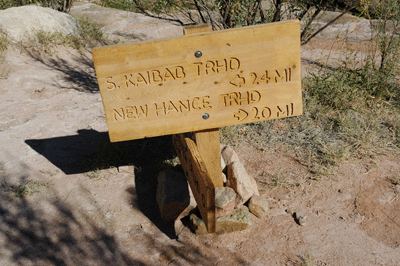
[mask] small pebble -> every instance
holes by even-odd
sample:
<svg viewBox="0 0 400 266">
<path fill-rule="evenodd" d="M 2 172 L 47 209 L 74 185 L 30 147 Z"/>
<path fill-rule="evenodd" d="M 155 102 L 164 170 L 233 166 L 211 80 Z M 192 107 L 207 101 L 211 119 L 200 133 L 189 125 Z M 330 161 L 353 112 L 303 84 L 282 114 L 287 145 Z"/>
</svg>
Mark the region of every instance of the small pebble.
<svg viewBox="0 0 400 266">
<path fill-rule="evenodd" d="M 295 214 L 295 218 L 297 221 L 299 225 L 304 226 L 306 223 L 307 216 L 305 214 L 296 212 Z"/>
<path fill-rule="evenodd" d="M 289 208 L 285 210 L 288 214 L 293 215 L 294 212 Z"/>
</svg>

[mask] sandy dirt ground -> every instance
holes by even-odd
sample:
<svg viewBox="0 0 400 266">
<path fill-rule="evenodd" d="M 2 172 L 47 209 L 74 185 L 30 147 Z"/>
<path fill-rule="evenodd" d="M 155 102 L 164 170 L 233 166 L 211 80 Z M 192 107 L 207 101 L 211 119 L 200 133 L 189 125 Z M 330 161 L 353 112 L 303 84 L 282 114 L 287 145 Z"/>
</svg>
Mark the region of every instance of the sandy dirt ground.
<svg viewBox="0 0 400 266">
<path fill-rule="evenodd" d="M 107 128 L 90 52 L 82 55 L 73 50 L 62 48 L 52 56 L 35 53 L 30 54 L 16 46 L 11 46 L 5 54 L 5 59 L 0 64 L 0 70 L 7 74 L 0 83 L 0 265 L 396 265 L 400 263 L 400 186 L 390 181 L 400 176 L 400 158 L 388 155 L 380 155 L 355 162 L 344 163 L 333 169 L 333 174 L 314 180 L 300 160 L 283 147 L 273 152 L 262 152 L 248 146 L 239 147 L 237 151 L 248 172 L 256 179 L 262 196 L 268 199 L 271 210 L 263 220 L 251 215 L 252 225 L 250 229 L 223 235 L 196 236 L 187 228 L 175 233 L 173 225 L 161 222 L 155 199 L 158 169 L 162 161 L 173 158 L 174 154 L 170 136 L 120 143 L 117 150 L 108 140 Z M 21 199 L 11 189 L 29 180 L 42 181 L 49 186 L 38 188 L 39 192 Z M 324 46 L 313 43 L 303 48 L 303 71 L 312 68 L 312 62 Z M 308 217 L 305 226 L 299 226 L 287 209 L 305 213 Z M 292 182 L 295 186 L 271 186 L 270 176 L 282 177 L 282 182 Z M 112 163 L 106 168 L 98 171 L 93 167 L 105 158 Z M 174 24 L 168 34 L 179 34 L 179 27 Z M 141 39 L 153 38 L 140 33 Z M 115 12 L 120 16 L 127 12 Z"/>
</svg>

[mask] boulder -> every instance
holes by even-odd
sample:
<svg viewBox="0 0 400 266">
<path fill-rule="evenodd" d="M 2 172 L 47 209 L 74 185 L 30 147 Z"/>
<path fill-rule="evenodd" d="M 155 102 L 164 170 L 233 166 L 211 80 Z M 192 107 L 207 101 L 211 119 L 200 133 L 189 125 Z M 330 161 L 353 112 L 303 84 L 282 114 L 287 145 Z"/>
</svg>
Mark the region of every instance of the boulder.
<svg viewBox="0 0 400 266">
<path fill-rule="evenodd" d="M 243 165 L 239 161 L 235 161 L 227 165 L 227 186 L 231 187 L 238 194 L 239 200 L 238 205 L 243 204 L 249 200 L 253 195 L 259 195 L 258 187 L 255 180 L 252 176 L 248 175 Z"/>
<path fill-rule="evenodd" d="M 0 11 L 0 29 L 9 37 L 11 41 L 16 42 L 27 40 L 36 32 L 41 30 L 52 33 L 59 32 L 65 35 L 72 34 L 77 34 L 79 31 L 79 25 L 75 19 L 69 15 L 52 9 L 33 5 L 16 7 L 15 7 Z"/>
<path fill-rule="evenodd" d="M 248 204 L 249 211 L 260 219 L 265 217 L 267 213 L 269 208 L 267 199 L 263 197 L 258 195 L 253 195 L 255 196 L 252 196 Z"/>
<path fill-rule="evenodd" d="M 338 36 L 345 37 L 350 41 L 361 41 L 370 40 L 372 36 L 372 32 L 371 23 L 368 19 L 361 18 L 350 14 L 345 14 L 317 35 L 326 39 L 334 39 L 338 37 Z M 339 12 L 325 11 L 326 12 L 321 12 L 319 16 L 313 21 L 312 26 L 314 29 L 318 29 L 324 26 L 335 18 L 342 13 Z"/>
<path fill-rule="evenodd" d="M 166 222 L 171 222 L 176 220 L 186 208 L 190 206 L 190 195 L 187 181 L 185 177 L 182 173 L 175 172 L 171 170 L 165 170 L 158 175 L 158 182 L 156 199 L 160 212 L 162 220 Z"/>
<path fill-rule="evenodd" d="M 244 230 L 251 226 L 250 214 L 248 209 L 246 206 L 242 206 L 241 208 L 234 211 L 228 216 L 221 217 L 216 219 L 216 234 L 223 234 L 238 231 Z M 190 214 L 190 225 L 191 229 L 195 234 L 200 235 L 208 234 L 206 227 L 203 220 L 195 213 Z"/>
<path fill-rule="evenodd" d="M 127 43 L 137 41 L 150 40 L 156 38 L 163 38 L 175 36 L 181 36 L 183 33 L 183 26 L 167 21 L 147 16 L 143 14 L 110 8 L 103 7 L 99 5 L 85 1 L 79 2 L 75 1 L 69 13 L 75 18 L 86 17 L 90 18 L 91 21 L 99 25 L 102 31 L 104 31 L 110 39 L 120 39 Z"/>
</svg>

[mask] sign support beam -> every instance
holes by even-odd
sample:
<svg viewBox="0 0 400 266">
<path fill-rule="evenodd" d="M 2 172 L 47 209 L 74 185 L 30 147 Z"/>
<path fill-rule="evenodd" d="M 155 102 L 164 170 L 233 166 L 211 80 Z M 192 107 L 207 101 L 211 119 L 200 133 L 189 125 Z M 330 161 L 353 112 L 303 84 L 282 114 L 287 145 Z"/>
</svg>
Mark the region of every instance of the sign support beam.
<svg viewBox="0 0 400 266">
<path fill-rule="evenodd" d="M 194 134 L 198 150 L 203 159 L 211 179 L 215 187 L 222 187 L 223 185 L 222 173 L 221 162 L 221 158 L 219 134 L 219 129 L 213 129 L 207 130 L 194 132 Z"/>
<path fill-rule="evenodd" d="M 177 134 L 172 136 L 174 146 L 178 154 L 183 169 L 197 203 L 201 215 L 209 233 L 214 233 L 216 229 L 215 212 L 215 187 L 211 179 L 203 160 L 195 143 L 192 139 L 185 137 L 184 134 Z"/>
</svg>

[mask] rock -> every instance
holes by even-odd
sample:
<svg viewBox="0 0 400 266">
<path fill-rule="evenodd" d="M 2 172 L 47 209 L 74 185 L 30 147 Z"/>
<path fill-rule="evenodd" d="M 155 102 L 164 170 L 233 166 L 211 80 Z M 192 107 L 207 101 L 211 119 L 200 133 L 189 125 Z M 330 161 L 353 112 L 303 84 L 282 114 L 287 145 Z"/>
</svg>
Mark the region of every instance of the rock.
<svg viewBox="0 0 400 266">
<path fill-rule="evenodd" d="M 174 223 L 174 230 L 176 235 L 178 235 L 182 232 L 185 227 L 184 224 L 183 224 L 181 219 L 176 219 Z"/>
<path fill-rule="evenodd" d="M 74 2 L 69 14 L 75 18 L 86 17 L 90 18 L 90 21 L 99 25 L 102 31 L 104 31 L 110 39 L 121 39 L 125 42 L 129 43 L 130 42 L 148 40 L 158 38 L 163 38 L 175 36 L 181 36 L 183 33 L 183 27 L 170 22 L 141 14 L 127 11 L 103 7 L 94 3 L 82 2 Z"/>
<path fill-rule="evenodd" d="M 191 186 L 188 186 L 190 198 L 190 201 L 189 206 L 192 206 L 192 209 L 191 210 L 195 208 L 196 206 L 197 208 L 197 203 L 195 199 L 192 191 L 190 187 Z M 187 212 L 185 216 L 189 215 L 189 212 L 191 211 Z"/>
<path fill-rule="evenodd" d="M 130 165 L 127 165 L 123 166 L 119 166 L 117 167 L 118 171 L 119 172 L 134 173 L 134 167 Z"/>
<path fill-rule="evenodd" d="M 221 157 L 221 169 L 224 170 L 226 166 L 225 162 L 222 156 Z"/>
<path fill-rule="evenodd" d="M 243 204 L 249 200 L 253 195 L 259 195 L 258 187 L 254 178 L 248 175 L 243 165 L 239 161 L 235 161 L 227 165 L 227 186 L 232 187 L 239 196 L 239 200 L 238 205 Z"/>
<path fill-rule="evenodd" d="M 345 37 L 352 41 L 360 40 L 370 40 L 372 35 L 371 22 L 367 19 L 361 18 L 354 16 L 350 14 L 345 14 L 317 35 L 326 39 L 334 39 L 339 36 Z M 326 12 L 321 12 L 319 16 L 313 21 L 312 26 L 314 29 L 318 29 L 325 25 L 330 21 L 337 17 L 341 12 L 325 11 Z"/>
<path fill-rule="evenodd" d="M 226 182 L 227 184 L 227 178 L 225 173 L 222 173 L 222 177 L 224 185 Z"/>
<path fill-rule="evenodd" d="M 190 217 L 186 217 L 189 216 L 190 212 L 194 210 L 197 206 L 194 196 L 190 187 L 189 185 L 189 190 L 190 200 L 189 204 L 180 214 L 175 220 L 174 223 L 174 228 L 176 235 L 179 235 L 185 227 L 184 222 L 183 224 L 182 220 Z"/>
<path fill-rule="evenodd" d="M 289 208 L 285 210 L 285 212 L 293 216 L 295 212 L 291 209 Z"/>
<path fill-rule="evenodd" d="M 218 187 L 216 188 L 215 189 L 215 202 L 216 218 L 229 215 L 235 208 L 237 205 L 237 195 L 235 191 L 232 188 L 228 187 Z"/>
<path fill-rule="evenodd" d="M 187 180 L 183 174 L 169 170 L 165 170 L 158 175 L 158 182 L 156 199 L 160 210 L 161 218 L 166 222 L 171 222 L 176 220 L 180 215 L 190 204 L 190 197 Z"/>
<path fill-rule="evenodd" d="M 307 215 L 303 214 L 305 213 L 297 212 L 296 210 L 296 212 L 291 209 L 287 208 L 289 209 L 286 209 L 286 212 L 292 216 L 294 218 L 295 222 L 302 226 L 306 224 L 307 220 Z"/>
<path fill-rule="evenodd" d="M 221 149 L 221 156 L 223 159 L 226 166 L 232 163 L 233 162 L 238 162 L 240 161 L 238 156 L 237 154 L 232 147 L 228 146 L 222 146 Z M 225 167 L 221 168 L 224 169 Z"/>
<path fill-rule="evenodd" d="M 294 215 L 297 223 L 302 226 L 304 226 L 306 223 L 307 216 L 305 214 L 298 212 L 297 211 Z"/>
<path fill-rule="evenodd" d="M 255 196 L 252 196 L 248 204 L 249 211 L 260 219 L 265 217 L 267 213 L 269 208 L 267 199 L 263 197 L 258 195 L 253 195 Z"/>
<path fill-rule="evenodd" d="M 242 206 L 241 208 L 234 211 L 228 216 L 221 217 L 216 219 L 216 230 L 215 234 L 221 234 L 238 231 L 244 230 L 251 226 L 250 214 L 248 209 L 246 206 Z M 195 234 L 200 235 L 209 234 L 203 221 L 197 214 L 193 213 L 190 216 L 190 226 L 192 230 Z"/>
<path fill-rule="evenodd" d="M 197 207 L 197 204 L 192 191 L 190 187 L 191 186 L 188 186 L 189 194 L 189 199 L 190 197 L 189 204 L 181 213 L 177 218 L 178 219 L 182 219 L 184 217 L 189 216 L 190 212 Z"/>
<path fill-rule="evenodd" d="M 71 34 L 77 34 L 79 31 L 79 26 L 76 20 L 68 14 L 51 9 L 33 5 L 26 6 L 14 7 L 0 11 L 0 30 L 4 31 L 13 42 L 18 42 L 26 40 L 36 32 L 41 30 L 52 33 L 59 32 L 66 35 Z"/>
</svg>

